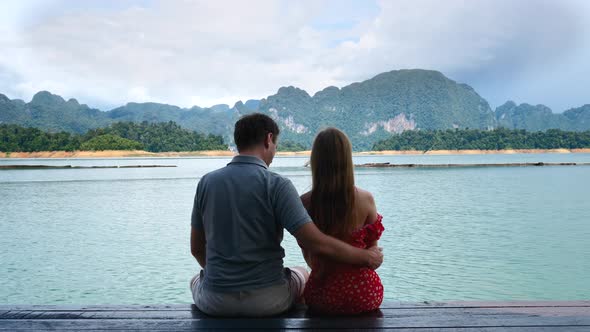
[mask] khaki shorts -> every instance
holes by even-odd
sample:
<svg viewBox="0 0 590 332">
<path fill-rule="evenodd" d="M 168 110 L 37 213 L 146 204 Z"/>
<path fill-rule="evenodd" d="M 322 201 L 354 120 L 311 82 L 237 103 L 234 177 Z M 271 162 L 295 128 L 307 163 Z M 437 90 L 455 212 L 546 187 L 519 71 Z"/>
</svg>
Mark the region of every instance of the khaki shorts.
<svg viewBox="0 0 590 332">
<path fill-rule="evenodd" d="M 217 316 L 269 316 L 278 314 L 288 310 L 300 300 L 309 274 L 305 268 L 292 268 L 294 269 L 285 268 L 285 282 L 281 284 L 259 289 L 228 293 L 215 292 L 205 289 L 202 284 L 203 271 L 193 277 L 190 284 L 194 302 L 197 307 L 206 314 Z"/>
</svg>

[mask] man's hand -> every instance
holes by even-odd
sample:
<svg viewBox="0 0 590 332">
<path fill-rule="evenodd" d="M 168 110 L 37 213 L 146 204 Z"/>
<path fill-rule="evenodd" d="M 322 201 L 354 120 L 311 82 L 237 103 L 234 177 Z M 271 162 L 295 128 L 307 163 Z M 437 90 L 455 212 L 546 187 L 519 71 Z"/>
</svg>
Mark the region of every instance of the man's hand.
<svg viewBox="0 0 590 332">
<path fill-rule="evenodd" d="M 382 248 L 377 246 L 373 246 L 369 248 L 368 247 L 366 251 L 368 255 L 368 267 L 372 269 L 373 270 L 375 270 L 380 267 L 383 261 L 384 256 L 382 252 Z"/>
</svg>

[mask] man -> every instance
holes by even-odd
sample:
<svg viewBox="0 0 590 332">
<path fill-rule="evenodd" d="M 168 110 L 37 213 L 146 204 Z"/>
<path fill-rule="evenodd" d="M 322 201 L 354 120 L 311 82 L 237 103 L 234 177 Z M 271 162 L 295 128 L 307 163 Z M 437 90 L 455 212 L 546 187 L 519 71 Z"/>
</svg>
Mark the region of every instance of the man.
<svg viewBox="0 0 590 332">
<path fill-rule="evenodd" d="M 302 246 L 311 252 L 345 263 L 370 267 L 376 269 L 382 262 L 383 256 L 379 248 L 361 250 L 322 233 L 314 224 L 304 208 L 297 192 L 290 180 L 267 170 L 275 155 L 279 128 L 271 118 L 262 114 L 256 113 L 242 117 L 235 125 L 234 138 L 239 154 L 225 167 L 207 174 L 198 183 L 191 220 L 191 252 L 204 270 L 190 281 L 194 302 L 199 309 L 207 314 L 225 316 L 264 316 L 277 314 L 287 310 L 301 297 L 309 273 L 304 267 L 289 268 L 283 268 L 284 249 L 280 246 L 283 236 L 283 228 L 290 232 Z"/>
</svg>

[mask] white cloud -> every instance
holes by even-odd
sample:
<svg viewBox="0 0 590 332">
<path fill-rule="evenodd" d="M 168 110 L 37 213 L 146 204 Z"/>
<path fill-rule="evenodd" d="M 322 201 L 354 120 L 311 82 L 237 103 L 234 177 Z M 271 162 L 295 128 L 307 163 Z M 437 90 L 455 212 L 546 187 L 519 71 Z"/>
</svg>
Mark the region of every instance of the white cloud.
<svg viewBox="0 0 590 332">
<path fill-rule="evenodd" d="M 572 66 L 579 65 L 589 74 L 582 54 L 590 48 L 587 42 L 590 7 L 585 1 L 503 0 L 456 1 L 381 1 L 376 11 L 354 9 L 367 2 L 301 1 L 158 1 L 144 4 L 137 0 L 105 10 L 105 2 L 89 2 L 86 8 L 75 2 L 59 2 L 66 10 L 53 9 L 50 14 L 29 19 L 26 24 L 11 25 L 10 32 L 0 39 L 0 92 L 26 99 L 40 89 L 102 105 L 114 105 L 132 101 L 158 101 L 184 106 L 207 106 L 222 102 L 232 105 L 237 99 L 262 98 L 274 93 L 280 86 L 294 85 L 305 89 L 311 94 L 329 85 L 340 86 L 369 78 L 380 72 L 403 68 L 423 68 L 440 70 L 454 79 L 471 84 L 486 97 L 491 96 L 493 102 L 511 98 L 531 98 L 530 103 L 547 102 L 551 107 L 565 103 L 544 93 L 555 77 L 566 80 L 577 74 Z M 567 73 L 543 80 L 538 73 L 548 70 Z M 581 101 L 581 92 L 568 97 Z M 564 59 L 575 59 L 575 65 Z"/>
<path fill-rule="evenodd" d="M 344 43 L 334 52 L 335 62 L 343 68 L 340 81 L 352 81 L 366 79 L 369 73 L 374 74 L 400 68 L 422 68 L 438 70 L 457 80 L 473 85 L 485 97 L 490 97 L 493 105 L 511 98 L 523 98 L 532 103 L 544 102 L 560 110 L 566 99 L 544 93 L 542 86 L 560 86 L 566 92 L 571 91 L 572 81 L 580 78 L 590 85 L 590 75 L 576 74 L 568 70 L 573 58 L 578 69 L 588 74 L 589 66 L 581 60 L 590 48 L 589 41 L 590 4 L 583 1 L 531 1 L 487 0 L 469 1 L 402 0 L 398 1 L 380 1 L 381 11 L 370 27 L 363 32 L 358 41 Z M 581 104 L 586 96 L 578 92 L 576 102 Z M 567 70 L 567 75 L 553 75 Z M 562 83 L 554 81 L 559 77 Z"/>
</svg>

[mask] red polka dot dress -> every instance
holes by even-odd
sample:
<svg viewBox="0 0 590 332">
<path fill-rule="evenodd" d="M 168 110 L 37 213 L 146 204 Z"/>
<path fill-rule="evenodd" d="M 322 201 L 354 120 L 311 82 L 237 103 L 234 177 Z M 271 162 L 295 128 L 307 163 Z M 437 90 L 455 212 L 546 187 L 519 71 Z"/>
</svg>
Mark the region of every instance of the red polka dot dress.
<svg viewBox="0 0 590 332">
<path fill-rule="evenodd" d="M 356 314 L 378 309 L 383 299 L 383 288 L 380 278 L 375 271 L 365 267 L 352 266 L 339 264 L 331 264 L 319 275 L 312 270 L 304 291 L 305 302 L 313 312 L 328 314 Z M 379 239 L 384 229 L 382 222 L 382 216 L 379 214 L 375 223 L 367 224 L 353 232 L 348 243 L 359 248 L 367 248 L 367 244 Z"/>
</svg>

